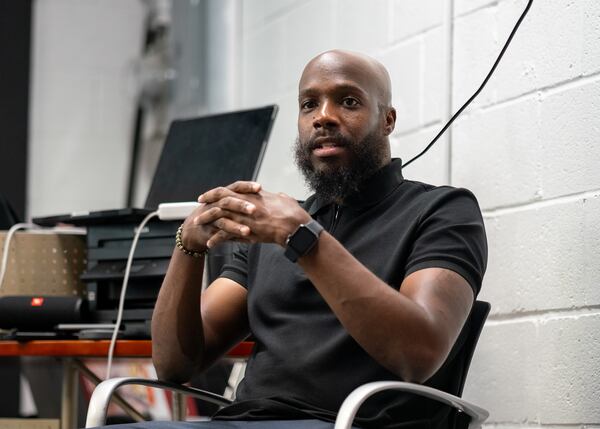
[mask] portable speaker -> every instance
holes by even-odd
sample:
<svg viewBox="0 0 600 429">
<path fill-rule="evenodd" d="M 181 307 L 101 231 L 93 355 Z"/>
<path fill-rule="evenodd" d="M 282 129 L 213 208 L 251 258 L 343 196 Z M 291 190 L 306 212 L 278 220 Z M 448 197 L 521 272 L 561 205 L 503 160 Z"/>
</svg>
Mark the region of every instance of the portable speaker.
<svg viewBox="0 0 600 429">
<path fill-rule="evenodd" d="M 51 330 L 60 323 L 74 323 L 81 322 L 83 315 L 84 308 L 82 298 L 65 296 L 5 296 L 0 298 L 0 328 L 7 329 L 30 330 L 40 331 L 41 330 Z"/>
</svg>

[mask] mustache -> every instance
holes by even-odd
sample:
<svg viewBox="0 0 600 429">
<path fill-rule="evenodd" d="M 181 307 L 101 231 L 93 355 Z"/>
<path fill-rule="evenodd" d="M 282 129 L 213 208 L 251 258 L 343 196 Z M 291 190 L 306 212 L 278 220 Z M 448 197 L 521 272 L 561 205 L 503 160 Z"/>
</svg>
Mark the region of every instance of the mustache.
<svg viewBox="0 0 600 429">
<path fill-rule="evenodd" d="M 340 133 L 332 133 L 330 134 L 321 134 L 313 136 L 304 143 L 308 150 L 312 150 L 316 148 L 321 147 L 324 142 L 333 143 L 338 146 L 352 146 L 352 141 L 344 136 Z"/>
</svg>

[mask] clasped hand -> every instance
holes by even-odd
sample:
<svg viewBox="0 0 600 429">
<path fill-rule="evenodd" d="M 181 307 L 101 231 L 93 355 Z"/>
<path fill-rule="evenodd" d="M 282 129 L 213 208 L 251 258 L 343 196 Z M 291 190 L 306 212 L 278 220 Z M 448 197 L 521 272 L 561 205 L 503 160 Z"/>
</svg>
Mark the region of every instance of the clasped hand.
<svg viewBox="0 0 600 429">
<path fill-rule="evenodd" d="M 255 182 L 239 181 L 225 187 L 219 187 L 202 194 L 197 200 L 202 204 L 184 221 L 184 245 L 188 248 L 199 250 L 213 247 L 224 241 L 230 240 L 254 243 L 259 242 L 270 242 L 285 245 L 286 238 L 297 229 L 299 225 L 310 221 L 310 215 L 298 204 L 296 200 L 283 193 L 271 193 L 263 190 L 260 184 Z"/>
</svg>

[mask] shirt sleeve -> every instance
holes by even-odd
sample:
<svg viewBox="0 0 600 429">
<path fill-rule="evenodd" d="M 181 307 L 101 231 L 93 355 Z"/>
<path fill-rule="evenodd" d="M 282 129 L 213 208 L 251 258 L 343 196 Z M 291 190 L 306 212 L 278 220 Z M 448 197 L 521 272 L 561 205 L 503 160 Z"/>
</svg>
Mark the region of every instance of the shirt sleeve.
<svg viewBox="0 0 600 429">
<path fill-rule="evenodd" d="M 433 190 L 434 196 L 424 209 L 418 221 L 416 238 L 406 266 L 406 276 L 421 269 L 434 267 L 450 269 L 461 275 L 471 286 L 476 297 L 480 289 L 487 262 L 487 242 L 484 225 L 479 206 L 474 196 L 470 191 L 460 188 L 441 187 Z"/>
<path fill-rule="evenodd" d="M 248 271 L 248 245 L 243 243 L 235 243 L 233 249 L 231 261 L 223 266 L 220 276 L 234 281 L 247 289 Z"/>
</svg>

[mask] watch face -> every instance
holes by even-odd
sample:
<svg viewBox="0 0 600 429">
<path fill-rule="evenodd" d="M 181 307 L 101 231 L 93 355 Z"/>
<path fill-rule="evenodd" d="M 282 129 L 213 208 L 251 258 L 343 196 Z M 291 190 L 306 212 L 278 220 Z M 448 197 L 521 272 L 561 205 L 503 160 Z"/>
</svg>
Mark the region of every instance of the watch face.
<svg viewBox="0 0 600 429">
<path fill-rule="evenodd" d="M 305 227 L 300 227 L 297 231 L 292 238 L 290 244 L 295 250 L 302 254 L 317 240 L 317 236 L 311 231 Z"/>
<path fill-rule="evenodd" d="M 301 225 L 288 239 L 286 243 L 286 248 L 284 254 L 287 258 L 293 262 L 297 261 L 299 257 L 303 256 L 309 252 L 315 245 L 323 228 L 314 220 L 305 225 Z"/>
</svg>

